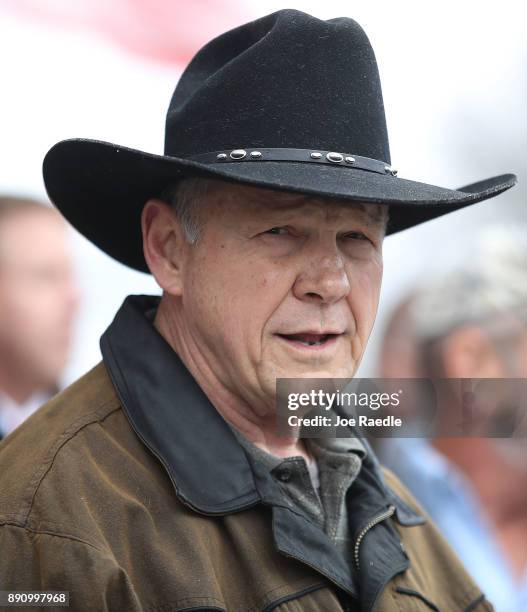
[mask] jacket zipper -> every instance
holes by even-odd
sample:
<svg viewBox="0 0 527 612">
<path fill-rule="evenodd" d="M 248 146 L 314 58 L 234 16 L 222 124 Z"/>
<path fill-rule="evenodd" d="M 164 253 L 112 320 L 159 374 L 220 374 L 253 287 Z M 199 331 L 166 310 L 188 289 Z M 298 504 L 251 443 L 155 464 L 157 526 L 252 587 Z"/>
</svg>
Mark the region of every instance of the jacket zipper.
<svg viewBox="0 0 527 612">
<path fill-rule="evenodd" d="M 379 523 L 392 516 L 396 509 L 394 505 L 390 505 L 388 509 L 381 514 L 374 518 L 369 522 L 363 528 L 359 533 L 356 539 L 354 549 L 354 558 L 355 564 L 357 569 L 360 569 L 359 552 L 361 543 L 367 532 L 373 527 Z"/>
</svg>

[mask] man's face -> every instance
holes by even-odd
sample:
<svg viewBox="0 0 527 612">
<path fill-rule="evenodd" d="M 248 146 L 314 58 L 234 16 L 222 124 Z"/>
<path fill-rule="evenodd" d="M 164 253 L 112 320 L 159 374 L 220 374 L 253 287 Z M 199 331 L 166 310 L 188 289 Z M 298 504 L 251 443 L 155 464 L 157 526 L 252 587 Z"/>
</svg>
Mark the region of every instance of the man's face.
<svg viewBox="0 0 527 612">
<path fill-rule="evenodd" d="M 2 222 L 0 230 L 0 359 L 9 359 L 10 369 L 23 380 L 31 377 L 37 386 L 55 384 L 66 362 L 70 347 L 73 317 L 76 311 L 78 298 L 72 272 L 72 266 L 68 249 L 65 224 L 55 211 L 44 209 L 40 211 L 30 210 L 11 213 Z"/>
<path fill-rule="evenodd" d="M 255 406 L 263 401 L 267 404 L 275 395 L 275 383 L 277 377 L 352 377 L 363 354 L 376 315 L 382 274 L 382 244 L 385 223 L 383 206 L 324 201 L 302 195 L 223 183 L 208 194 L 202 210 L 205 220 L 202 236 L 197 244 L 188 248 L 188 258 L 184 269 L 182 307 L 188 334 L 224 386 Z"/>
</svg>

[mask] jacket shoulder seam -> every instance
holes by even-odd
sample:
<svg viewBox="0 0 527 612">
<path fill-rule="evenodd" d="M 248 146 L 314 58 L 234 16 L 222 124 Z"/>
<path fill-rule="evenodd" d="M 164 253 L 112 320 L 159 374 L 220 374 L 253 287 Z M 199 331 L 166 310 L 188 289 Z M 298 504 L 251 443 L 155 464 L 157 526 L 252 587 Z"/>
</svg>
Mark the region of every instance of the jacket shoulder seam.
<svg viewBox="0 0 527 612">
<path fill-rule="evenodd" d="M 108 552 L 96 545 L 80 537 L 51 529 L 39 529 L 23 524 L 14 517 L 0 522 L 0 527 L 10 526 L 21 530 L 28 534 L 34 535 L 45 535 L 51 537 L 56 537 L 85 545 L 95 550 L 102 555 L 108 556 Z"/>
<path fill-rule="evenodd" d="M 30 480 L 26 488 L 26 493 L 23 498 L 29 497 L 27 510 L 22 510 L 20 514 L 23 518 L 23 525 L 28 526 L 29 518 L 33 508 L 34 501 L 40 487 L 46 476 L 53 466 L 56 458 L 60 451 L 84 429 L 91 424 L 104 421 L 107 417 L 122 408 L 117 397 L 113 397 L 102 403 L 97 409 L 83 415 L 74 421 L 70 425 L 49 448 L 40 466 L 36 470 L 33 476 Z M 106 407 L 110 409 L 105 411 Z"/>
</svg>

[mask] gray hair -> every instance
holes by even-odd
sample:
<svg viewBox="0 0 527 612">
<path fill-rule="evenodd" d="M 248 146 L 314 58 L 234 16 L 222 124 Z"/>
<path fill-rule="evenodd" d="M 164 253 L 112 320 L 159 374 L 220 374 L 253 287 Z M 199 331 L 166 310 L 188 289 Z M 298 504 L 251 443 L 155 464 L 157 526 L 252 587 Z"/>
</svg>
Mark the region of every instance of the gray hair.
<svg viewBox="0 0 527 612">
<path fill-rule="evenodd" d="M 203 219 L 199 209 L 209 190 L 212 180 L 202 177 L 187 177 L 174 184 L 169 185 L 161 194 L 161 198 L 170 205 L 175 215 L 181 222 L 186 239 L 188 243 L 193 245 L 197 243 L 201 236 L 203 225 Z"/>
<path fill-rule="evenodd" d="M 421 347 L 423 357 L 431 362 L 437 358 L 437 343 L 448 336 L 458 328 L 467 325 L 475 325 L 481 328 L 492 341 L 504 360 L 512 367 L 516 367 L 516 347 L 521 335 L 521 330 L 527 328 L 527 227 L 501 225 L 492 227 L 480 233 L 471 252 L 471 261 L 458 262 L 451 270 L 420 288 L 411 303 L 410 314 L 415 340 Z"/>
<path fill-rule="evenodd" d="M 423 286 L 412 305 L 412 311 L 416 334 L 420 339 L 427 340 L 444 336 L 453 329 L 463 324 L 480 323 L 507 316 L 514 316 L 527 326 L 527 227 L 501 225 L 492 227 L 481 232 L 472 250 L 470 262 L 465 261 L 456 265 L 448 272 Z"/>
<path fill-rule="evenodd" d="M 206 196 L 217 180 L 192 175 L 166 187 L 160 197 L 171 206 L 174 213 L 181 223 L 188 243 L 194 245 L 200 239 L 204 223 L 203 215 L 199 209 Z M 373 206 L 355 202 L 350 205 L 368 211 L 369 216 L 375 221 L 383 221 L 385 232 L 389 221 L 389 206 L 379 205 L 378 210 L 369 210 Z M 342 203 L 344 207 L 350 203 Z"/>
</svg>

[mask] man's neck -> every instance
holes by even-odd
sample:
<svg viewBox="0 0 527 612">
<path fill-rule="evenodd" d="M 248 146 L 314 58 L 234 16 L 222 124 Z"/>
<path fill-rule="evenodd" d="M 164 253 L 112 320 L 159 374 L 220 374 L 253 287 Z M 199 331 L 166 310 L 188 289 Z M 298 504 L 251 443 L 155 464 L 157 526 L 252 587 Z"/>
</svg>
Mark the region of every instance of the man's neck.
<svg viewBox="0 0 527 612">
<path fill-rule="evenodd" d="M 279 436 L 277 432 L 276 411 L 274 407 L 264 407 L 258 412 L 246 402 L 228 389 L 218 380 L 213 369 L 199 351 L 192 344 L 192 338 L 186 338 L 185 334 L 171 324 L 171 317 L 165 313 L 162 299 L 154 320 L 154 326 L 177 354 L 216 409 L 225 420 L 251 442 L 263 450 L 279 457 L 302 456 L 309 462 L 312 458 L 305 444 L 293 430 L 289 436 Z"/>
<path fill-rule="evenodd" d="M 255 423 L 232 410 L 228 415 L 223 413 L 220 408 L 218 410 L 225 420 L 248 440 L 259 448 L 275 456 L 284 458 L 295 456 L 302 456 L 309 463 L 314 459 L 312 454 L 302 438 L 296 436 L 286 437 L 276 435 L 276 426 L 268 427 L 259 423 Z"/>
</svg>

